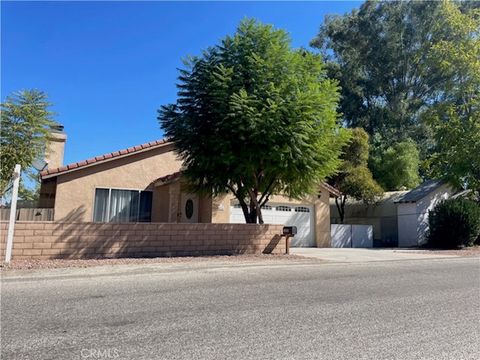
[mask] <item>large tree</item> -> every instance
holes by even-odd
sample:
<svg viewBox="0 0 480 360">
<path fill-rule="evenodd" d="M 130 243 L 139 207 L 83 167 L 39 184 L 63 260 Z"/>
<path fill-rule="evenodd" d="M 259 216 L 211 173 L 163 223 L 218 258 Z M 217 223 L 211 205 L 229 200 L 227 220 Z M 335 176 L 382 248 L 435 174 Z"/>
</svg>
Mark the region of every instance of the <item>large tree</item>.
<svg viewBox="0 0 480 360">
<path fill-rule="evenodd" d="M 419 112 L 435 94 L 438 85 L 444 78 L 443 74 L 432 70 L 429 66 L 427 56 L 435 36 L 432 31 L 433 25 L 438 19 L 439 2 L 397 1 L 366 1 L 360 8 L 342 16 L 330 16 L 326 18 L 317 37 L 312 42 L 313 46 L 320 49 L 327 59 L 330 76 L 338 79 L 342 88 L 341 110 L 348 125 L 352 127 L 363 127 L 371 136 L 379 134 L 388 146 L 411 137 L 419 142 L 425 142 L 425 132 L 422 124 L 419 120 Z"/>
<path fill-rule="evenodd" d="M 191 57 L 185 62 L 186 68 L 180 70 L 178 99 L 176 104 L 161 106 L 158 117 L 167 137 L 175 143 L 176 149 L 184 163 L 184 172 L 192 191 L 216 195 L 230 191 L 239 201 L 247 223 L 263 222 L 261 208 L 272 194 L 282 193 L 291 197 L 299 197 L 316 192 L 321 181 L 334 172 L 339 164 L 340 151 L 348 136 L 340 124 L 337 112 L 339 93 L 337 82 L 327 79 L 320 56 L 304 50 L 292 50 L 289 37 L 285 31 L 247 19 L 241 22 L 235 34 L 224 38 L 220 43 L 205 50 L 201 56 Z"/>
<path fill-rule="evenodd" d="M 442 34 L 438 41 L 433 45 L 429 55 L 432 67 L 436 67 L 447 75 L 448 80 L 443 83 L 441 95 L 423 116 L 433 129 L 434 144 L 429 162 L 431 175 L 437 177 L 442 177 L 461 188 L 470 188 L 480 195 L 480 9 L 472 9 L 467 12 L 462 12 L 454 3 L 444 2 L 441 7 L 442 21 L 437 24 L 436 30 Z"/>
<path fill-rule="evenodd" d="M 446 6 L 456 10 L 458 16 L 469 18 L 480 6 L 480 2 L 470 1 L 405 1 L 365 1 L 360 8 L 342 16 L 328 16 L 312 43 L 313 47 L 320 48 L 327 61 L 327 68 L 331 77 L 339 80 L 342 90 L 341 110 L 346 124 L 351 127 L 362 127 L 370 134 L 376 158 L 388 158 L 400 142 L 406 150 L 411 139 L 415 142 L 421 162 L 421 176 L 438 176 L 442 171 L 427 171 L 432 153 L 438 153 L 438 137 L 444 136 L 434 129 L 431 121 L 425 121 L 423 114 L 435 104 L 443 103 L 445 99 L 455 95 L 455 85 L 459 78 L 452 74 L 460 68 L 453 61 L 447 66 L 440 66 L 432 60 L 432 54 L 439 53 L 439 44 L 455 36 L 458 44 L 470 41 L 471 33 L 455 31 L 455 35 L 446 23 L 448 16 L 444 10 Z M 391 187 L 392 181 L 382 178 L 385 173 L 378 167 L 371 167 L 374 177 L 386 186 L 385 190 L 393 190 L 398 187 L 398 182 Z M 405 169 L 396 169 L 403 174 L 415 174 L 409 163 L 401 162 L 396 165 L 406 165 Z M 468 146 L 468 153 L 474 153 L 475 148 Z M 471 58 L 479 59 L 473 52 Z M 446 161 L 447 156 L 440 158 Z M 414 181 L 415 176 L 409 178 Z"/>
<path fill-rule="evenodd" d="M 368 167 L 369 151 L 369 137 L 365 130 L 361 128 L 355 128 L 351 130 L 351 138 L 348 144 L 343 147 L 341 157 L 342 163 L 337 173 L 329 179 L 329 183 L 341 191 L 341 195 L 335 199 L 337 209 L 340 216 L 340 222 L 343 223 L 345 216 L 345 209 L 348 197 L 369 204 L 373 203 L 383 194 L 383 190 L 379 184 L 374 180 Z"/>
<path fill-rule="evenodd" d="M 416 187 L 421 181 L 419 174 L 420 163 L 419 152 L 415 143 L 410 139 L 385 147 L 381 144 L 375 143 L 372 151 L 369 163 L 373 173 L 380 184 L 384 189 L 393 190 L 397 190 L 410 189 Z"/>
<path fill-rule="evenodd" d="M 35 161 L 40 159 L 44 152 L 50 127 L 56 124 L 52 119 L 53 113 L 49 110 L 50 104 L 47 100 L 47 96 L 44 92 L 36 90 L 26 90 L 17 92 L 6 98 L 5 102 L 1 104 L 0 169 L 0 195 L 3 196 L 8 187 L 12 177 L 15 164 L 20 164 L 24 173 L 33 177 L 34 173 L 31 168 Z"/>
</svg>

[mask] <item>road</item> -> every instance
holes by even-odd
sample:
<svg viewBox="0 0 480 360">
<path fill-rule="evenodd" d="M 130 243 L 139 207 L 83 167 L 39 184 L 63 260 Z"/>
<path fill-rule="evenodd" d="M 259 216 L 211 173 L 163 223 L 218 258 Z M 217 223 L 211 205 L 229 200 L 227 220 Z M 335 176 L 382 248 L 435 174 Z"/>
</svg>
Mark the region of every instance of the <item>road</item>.
<svg viewBox="0 0 480 360">
<path fill-rule="evenodd" d="M 350 264 L 311 262 L 221 266 L 145 267 L 139 266 L 86 271 L 72 269 L 49 276 L 47 272 L 31 273 L 18 277 L 7 275 L 2 277 L 1 320 L 2 359 L 281 359 L 478 359 L 480 355 L 480 265 L 478 257 Z"/>
</svg>

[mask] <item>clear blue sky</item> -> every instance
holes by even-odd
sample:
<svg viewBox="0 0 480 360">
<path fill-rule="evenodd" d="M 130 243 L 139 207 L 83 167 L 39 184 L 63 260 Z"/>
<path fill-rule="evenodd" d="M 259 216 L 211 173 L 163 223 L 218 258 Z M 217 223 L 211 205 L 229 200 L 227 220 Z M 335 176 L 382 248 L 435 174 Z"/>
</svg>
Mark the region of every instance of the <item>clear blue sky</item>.
<svg viewBox="0 0 480 360">
<path fill-rule="evenodd" d="M 194 55 L 226 35 L 234 32 L 237 24 L 245 15 L 289 31 L 294 47 L 308 47 L 309 42 L 316 34 L 326 14 L 343 14 L 360 5 L 360 2 L 280 2 L 87 2 L 2 2 L 1 6 L 1 93 L 2 102 L 10 92 L 22 89 L 35 88 L 47 92 L 57 114 L 56 120 L 64 125 L 68 136 L 65 159 L 67 163 L 161 138 L 162 134 L 156 119 L 156 111 L 160 105 L 175 101 L 177 69 L 186 55 Z"/>
</svg>

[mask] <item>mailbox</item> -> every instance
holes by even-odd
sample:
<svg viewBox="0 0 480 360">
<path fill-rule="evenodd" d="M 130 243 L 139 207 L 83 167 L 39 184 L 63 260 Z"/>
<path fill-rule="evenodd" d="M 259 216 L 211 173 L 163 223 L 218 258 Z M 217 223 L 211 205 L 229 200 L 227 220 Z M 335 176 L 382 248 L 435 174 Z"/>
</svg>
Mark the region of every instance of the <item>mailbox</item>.
<svg viewBox="0 0 480 360">
<path fill-rule="evenodd" d="M 283 235 L 289 236 L 293 236 L 297 234 L 297 227 L 295 226 L 284 226 L 283 229 Z"/>
</svg>

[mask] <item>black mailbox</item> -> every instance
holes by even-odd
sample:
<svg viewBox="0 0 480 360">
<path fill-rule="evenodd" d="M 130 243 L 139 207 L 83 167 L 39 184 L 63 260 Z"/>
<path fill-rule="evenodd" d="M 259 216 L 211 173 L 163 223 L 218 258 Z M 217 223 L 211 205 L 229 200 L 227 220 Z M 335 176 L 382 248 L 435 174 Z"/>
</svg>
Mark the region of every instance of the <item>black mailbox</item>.
<svg viewBox="0 0 480 360">
<path fill-rule="evenodd" d="M 283 235 L 293 236 L 297 234 L 297 227 L 295 226 L 284 226 L 283 229 Z"/>
</svg>

